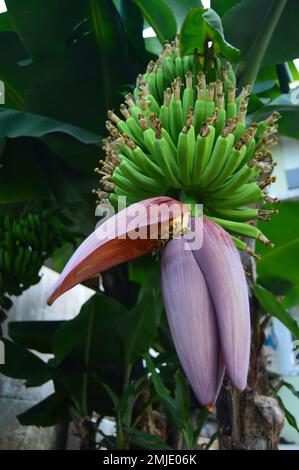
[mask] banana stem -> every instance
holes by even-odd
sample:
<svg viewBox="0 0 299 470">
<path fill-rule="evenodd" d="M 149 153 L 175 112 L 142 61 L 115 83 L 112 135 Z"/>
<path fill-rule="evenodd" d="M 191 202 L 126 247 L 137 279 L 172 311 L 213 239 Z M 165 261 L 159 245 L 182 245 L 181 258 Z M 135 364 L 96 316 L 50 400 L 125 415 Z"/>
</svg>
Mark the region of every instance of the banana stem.
<svg viewBox="0 0 299 470">
<path fill-rule="evenodd" d="M 272 1 L 262 26 L 254 41 L 250 50 L 246 64 L 238 82 L 238 88 L 245 85 L 253 85 L 259 70 L 266 51 L 268 47 L 274 31 L 277 25 L 281 15 L 288 0 L 275 0 Z"/>
</svg>

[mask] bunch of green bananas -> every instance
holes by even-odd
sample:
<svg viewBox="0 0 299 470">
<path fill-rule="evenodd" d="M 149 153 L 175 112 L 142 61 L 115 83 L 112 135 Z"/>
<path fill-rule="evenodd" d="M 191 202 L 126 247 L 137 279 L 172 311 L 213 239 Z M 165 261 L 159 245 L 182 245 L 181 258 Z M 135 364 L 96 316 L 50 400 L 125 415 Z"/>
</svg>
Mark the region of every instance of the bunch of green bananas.
<svg viewBox="0 0 299 470">
<path fill-rule="evenodd" d="M 0 304 L 4 309 L 7 302 L 6 294 L 11 295 L 19 295 L 30 286 L 38 282 L 40 278 L 38 273 L 45 260 L 54 250 L 62 244 L 64 233 L 64 226 L 58 217 L 49 211 L 43 211 L 42 213 L 30 214 L 25 217 L 17 219 L 10 215 L 0 216 Z"/>
<path fill-rule="evenodd" d="M 252 237 L 271 245 L 264 235 L 254 226 L 248 222 L 258 218 L 266 219 L 277 210 L 262 211 L 250 206 L 254 203 L 276 202 L 267 196 L 265 188 L 274 180 L 271 174 L 274 164 L 268 147 L 276 143 L 278 113 L 274 113 L 264 121 L 247 126 L 245 121 L 250 87 L 244 87 L 237 96 L 235 74 L 230 63 L 216 59 L 214 73 L 215 80 L 207 84 L 205 72 L 196 69 L 193 57 L 180 55 L 179 40 L 166 44 L 158 60 L 149 64 L 146 73 L 138 76 L 133 94 L 128 94 L 120 109 L 123 120 L 112 111 L 108 112 L 107 128 L 111 135 L 104 140 L 105 161 L 101 160 L 101 168 L 95 168 L 101 176 L 99 189 L 95 190 L 100 202 L 116 204 L 118 196 L 126 196 L 128 204 L 159 195 L 170 195 L 182 200 L 191 200 L 203 204 L 205 216 L 212 218 L 232 234 L 238 248 L 250 251 L 246 244 L 238 236 Z"/>
</svg>

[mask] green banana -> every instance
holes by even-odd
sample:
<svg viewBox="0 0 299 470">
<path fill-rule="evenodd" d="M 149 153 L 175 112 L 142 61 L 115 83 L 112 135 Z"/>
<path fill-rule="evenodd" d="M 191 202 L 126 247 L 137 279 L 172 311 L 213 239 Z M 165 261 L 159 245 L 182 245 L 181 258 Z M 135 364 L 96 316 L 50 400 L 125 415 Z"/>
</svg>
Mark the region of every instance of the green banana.
<svg viewBox="0 0 299 470">
<path fill-rule="evenodd" d="M 214 208 L 213 206 L 213 212 L 219 216 L 220 218 L 224 218 L 230 220 L 244 222 L 252 220 L 256 218 L 259 214 L 259 213 L 258 209 L 254 208 L 245 207 L 241 207 L 237 209 L 226 209 Z"/>
<path fill-rule="evenodd" d="M 182 59 L 181 57 L 176 57 L 175 60 L 175 67 L 176 77 L 179 77 L 182 81 L 184 78 L 184 73 Z"/>
<path fill-rule="evenodd" d="M 167 141 L 162 135 L 161 138 L 156 138 L 154 145 L 154 153 L 155 159 L 162 169 L 170 185 L 175 188 L 180 188 L 181 184 L 179 180 L 179 170 L 175 159 L 172 153 Z"/>
<path fill-rule="evenodd" d="M 225 209 L 230 208 L 236 208 L 250 203 L 257 202 L 263 199 L 264 193 L 256 183 L 248 183 L 241 188 L 237 190 L 231 195 L 225 198 L 219 199 L 219 200 L 215 198 L 213 201 L 213 205 L 217 208 Z"/>
<path fill-rule="evenodd" d="M 191 177 L 193 165 L 194 152 L 195 148 L 195 136 L 194 127 L 190 125 L 186 125 L 183 130 L 179 135 L 177 150 L 177 157 L 178 165 L 180 172 L 181 179 L 184 185 L 189 185 Z"/>
<path fill-rule="evenodd" d="M 214 83 L 210 83 L 208 87 L 208 97 L 206 103 L 204 115 L 204 120 L 208 119 L 206 118 L 211 118 L 213 115 L 215 107 L 214 97 L 215 93 L 215 85 Z"/>
<path fill-rule="evenodd" d="M 236 233 L 243 236 L 256 239 L 261 241 L 265 244 L 269 246 L 273 247 L 273 245 L 257 227 L 247 223 L 243 223 L 227 220 L 221 219 L 214 217 L 211 218 L 221 226 L 230 232 Z"/>
<path fill-rule="evenodd" d="M 203 173 L 208 164 L 211 155 L 214 142 L 215 134 L 215 127 L 211 125 L 203 125 L 200 133 L 196 139 L 194 155 L 194 161 L 192 175 L 192 183 L 197 186 L 199 183 Z"/>
<path fill-rule="evenodd" d="M 254 168 L 250 168 L 246 165 L 243 167 L 237 172 L 232 176 L 221 186 L 214 193 L 213 191 L 213 196 L 220 197 L 224 197 L 231 194 L 240 187 L 244 184 L 246 184 L 251 178 L 254 172 Z"/>
<path fill-rule="evenodd" d="M 124 157 L 121 162 L 118 168 L 123 175 L 125 177 L 133 183 L 134 183 L 146 191 L 159 194 L 161 190 L 161 182 L 154 179 L 141 173 L 139 167 L 129 160 Z"/>
<path fill-rule="evenodd" d="M 185 74 L 186 87 L 183 93 L 182 103 L 183 105 L 183 121 L 185 122 L 190 111 L 193 110 L 194 97 L 194 93 L 192 81 L 192 72 L 190 71 Z"/>
<path fill-rule="evenodd" d="M 169 107 L 169 125 L 171 138 L 175 145 L 176 143 L 177 145 L 178 136 L 181 131 L 183 127 L 183 111 L 181 99 L 180 100 L 179 95 L 175 96 L 171 99 Z"/>
<path fill-rule="evenodd" d="M 130 196 L 136 197 L 142 199 L 153 197 L 155 194 L 149 192 L 139 187 L 134 183 L 123 175 L 123 174 L 119 169 L 118 167 L 114 172 L 112 177 L 112 181 L 121 189 Z"/>
<path fill-rule="evenodd" d="M 221 170 L 218 175 L 209 185 L 207 189 L 208 192 L 213 192 L 223 184 L 231 174 L 232 175 L 239 167 L 245 156 L 246 152 L 246 147 L 244 146 L 239 149 L 233 148 L 229 155 L 226 156 L 225 162 Z"/>
<path fill-rule="evenodd" d="M 231 151 L 234 143 L 234 138 L 233 134 L 228 134 L 225 138 L 221 135 L 217 137 L 209 162 L 206 168 L 200 181 L 200 185 L 203 187 L 210 185 L 217 176 L 225 163 L 227 158 Z"/>
<path fill-rule="evenodd" d="M 147 155 L 139 148 L 141 147 L 136 146 L 133 152 L 135 159 L 135 163 L 137 163 L 142 170 L 148 175 L 146 176 L 152 176 L 150 177 L 155 178 L 161 182 L 166 183 L 165 177 L 163 173 L 156 163 L 150 159 L 149 155 Z"/>
</svg>

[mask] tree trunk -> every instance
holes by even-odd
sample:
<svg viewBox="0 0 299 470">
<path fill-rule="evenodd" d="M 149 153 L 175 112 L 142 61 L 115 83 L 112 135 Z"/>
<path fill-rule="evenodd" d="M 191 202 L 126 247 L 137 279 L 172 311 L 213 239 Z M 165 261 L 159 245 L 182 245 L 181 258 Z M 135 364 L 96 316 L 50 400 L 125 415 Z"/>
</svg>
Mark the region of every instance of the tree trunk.
<svg viewBox="0 0 299 470">
<path fill-rule="evenodd" d="M 255 296 L 251 293 L 250 303 L 252 336 L 250 366 L 246 391 L 240 393 L 233 387 L 228 378 L 225 379 L 217 404 L 217 415 L 219 434 L 219 445 L 222 450 L 274 450 L 278 448 L 280 434 L 284 423 L 284 415 L 276 399 L 272 396 L 270 383 L 261 351 L 264 340 L 264 332 L 260 324 L 259 305 Z M 249 285 L 256 280 L 255 265 L 251 258 L 247 255 L 241 258 L 246 271 L 249 275 Z"/>
</svg>

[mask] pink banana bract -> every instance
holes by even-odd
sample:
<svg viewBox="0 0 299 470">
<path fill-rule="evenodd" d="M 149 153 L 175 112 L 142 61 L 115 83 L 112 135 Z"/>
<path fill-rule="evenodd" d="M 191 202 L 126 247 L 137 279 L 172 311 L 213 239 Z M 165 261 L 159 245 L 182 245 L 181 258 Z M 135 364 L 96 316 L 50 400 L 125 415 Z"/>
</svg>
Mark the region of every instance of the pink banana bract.
<svg viewBox="0 0 299 470">
<path fill-rule="evenodd" d="M 203 219 L 203 247 L 192 250 L 185 249 L 187 242 L 185 235 L 168 241 L 163 251 L 161 266 L 162 290 L 167 316 L 177 352 L 188 379 L 200 403 L 208 408 L 215 403 L 221 386 L 225 367 L 234 385 L 240 390 L 245 389 L 248 370 L 250 345 L 250 323 L 248 291 L 245 277 L 239 254 L 227 232 L 215 223 L 207 219 Z M 112 217 L 105 222 L 82 243 L 68 262 L 49 295 L 48 304 L 50 305 L 62 294 L 77 284 L 98 273 L 121 263 L 138 257 L 153 250 L 157 245 L 157 235 L 161 233 L 161 226 L 166 223 L 170 224 L 180 216 L 189 212 L 185 205 L 169 197 L 156 197 L 132 205 Z M 137 205 L 142 207 L 137 226 L 154 236 L 142 238 L 132 236 L 136 230 L 133 213 Z M 151 212 L 152 207 L 156 205 L 159 209 L 164 205 L 172 210 Z M 191 225 L 195 226 L 194 218 Z"/>
</svg>

